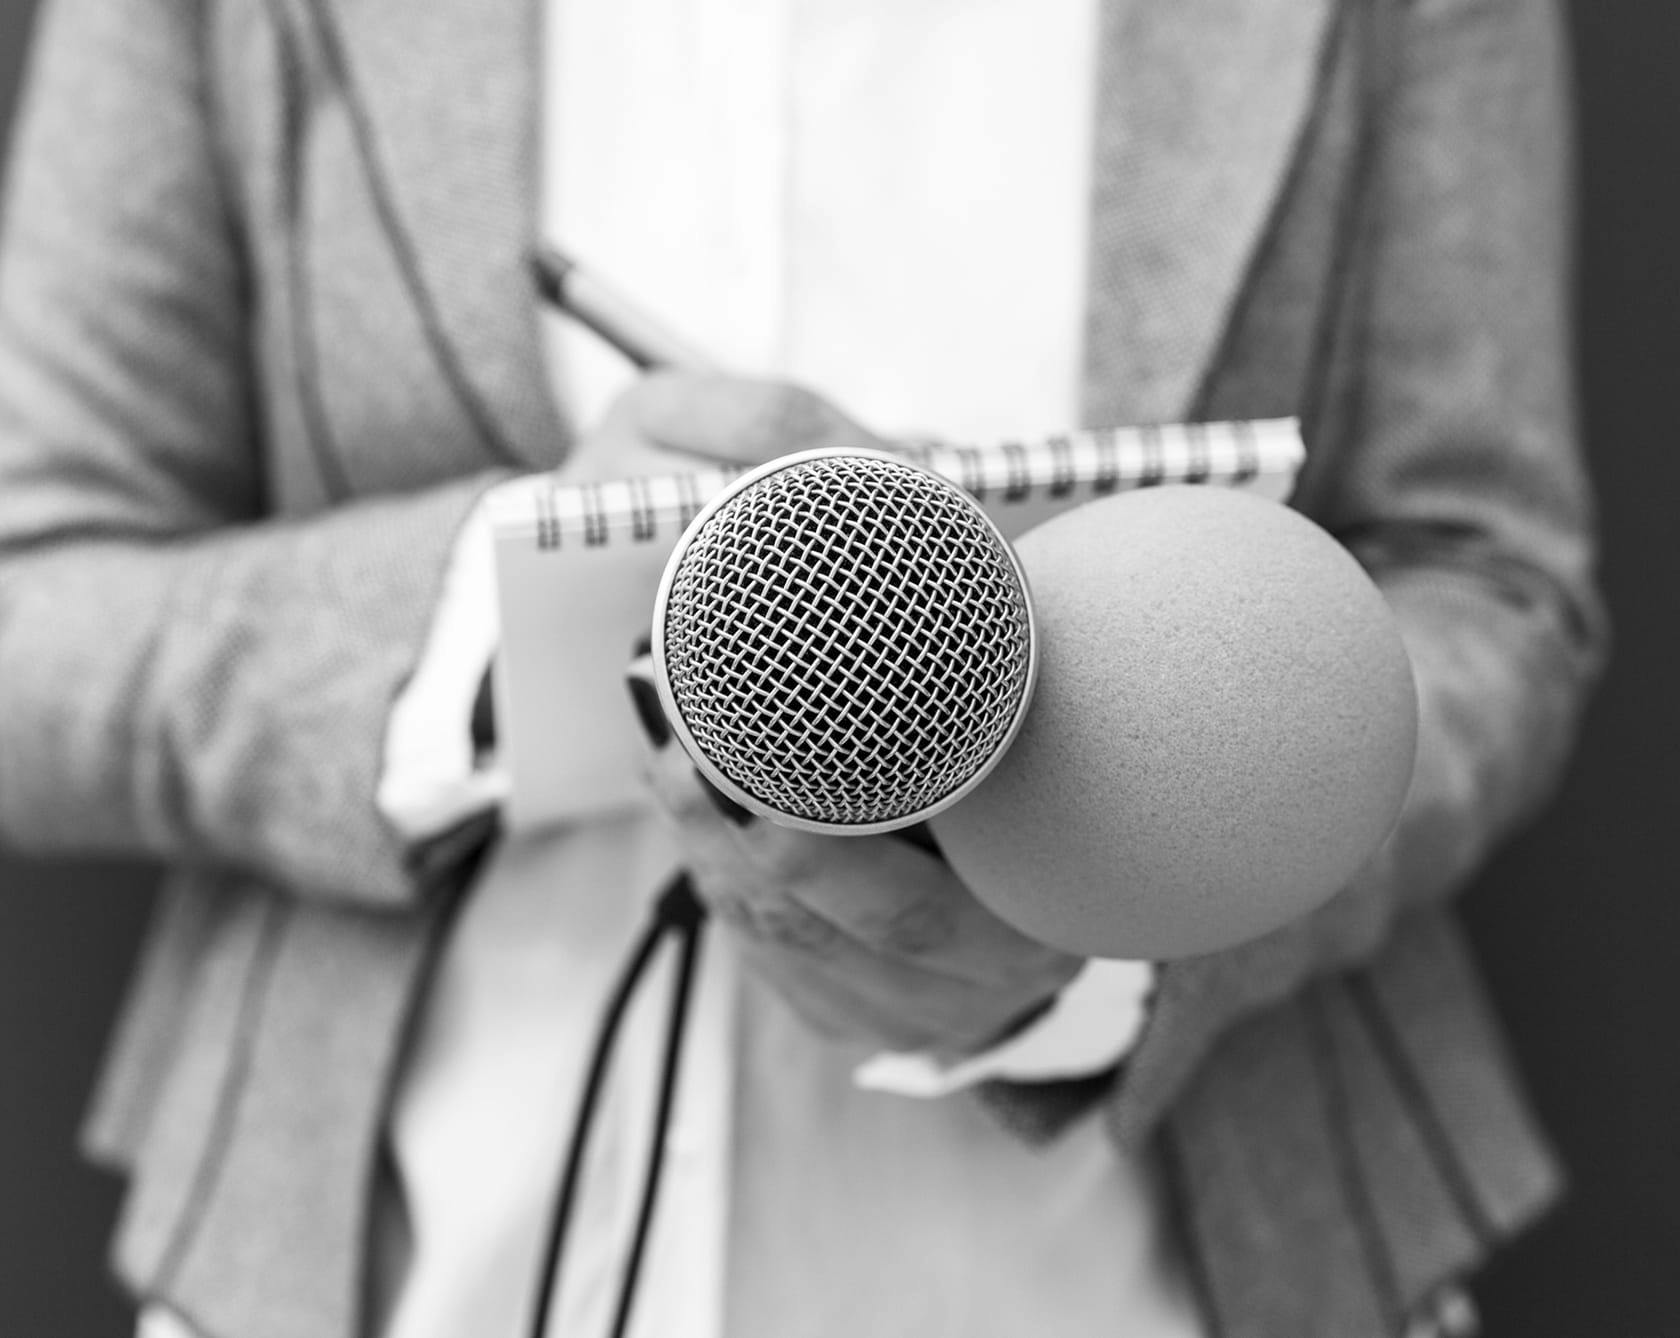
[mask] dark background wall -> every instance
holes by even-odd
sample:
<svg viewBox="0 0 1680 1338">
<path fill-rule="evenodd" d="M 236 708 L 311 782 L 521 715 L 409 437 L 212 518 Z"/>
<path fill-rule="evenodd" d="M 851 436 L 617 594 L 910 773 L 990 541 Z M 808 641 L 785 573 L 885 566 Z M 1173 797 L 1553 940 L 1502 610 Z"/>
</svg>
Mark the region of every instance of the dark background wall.
<svg viewBox="0 0 1680 1338">
<path fill-rule="evenodd" d="M 1587 423 L 1607 535 L 1607 583 L 1619 631 L 1616 663 L 1596 705 L 1571 783 L 1545 820 L 1504 855 L 1465 906 L 1543 1116 L 1575 1172 L 1569 1206 L 1495 1264 L 1478 1287 L 1492 1338 L 1665 1338 L 1680 1333 L 1680 1060 L 1668 1027 L 1680 1019 L 1680 887 L 1670 853 L 1680 822 L 1680 693 L 1673 690 L 1672 630 L 1680 626 L 1680 540 L 1670 515 L 1680 506 L 1680 435 L 1674 398 L 1680 355 L 1680 94 L 1671 76 L 1680 50 L 1680 6 L 1579 0 L 1571 6 L 1581 75 L 1584 146 L 1581 338 Z M 104 1242 L 117 1199 L 116 1184 L 76 1162 L 71 1137 L 145 914 L 151 882 L 145 870 L 31 865 L 0 855 L 0 1333 L 116 1338 L 131 1330 L 126 1309 L 104 1277 Z M 8 112 L 32 7 L 31 0 L 0 0 L 0 125 Z"/>
<path fill-rule="evenodd" d="M 118 1199 L 116 1183 L 76 1161 L 72 1138 L 147 912 L 152 881 L 145 871 L 122 868 L 34 867 L 0 853 L 0 1334 L 69 1338 L 128 1338 L 134 1324 L 104 1271 L 105 1243 Z M 0 131 L 7 125 L 35 0 L 0 0 Z"/>
</svg>

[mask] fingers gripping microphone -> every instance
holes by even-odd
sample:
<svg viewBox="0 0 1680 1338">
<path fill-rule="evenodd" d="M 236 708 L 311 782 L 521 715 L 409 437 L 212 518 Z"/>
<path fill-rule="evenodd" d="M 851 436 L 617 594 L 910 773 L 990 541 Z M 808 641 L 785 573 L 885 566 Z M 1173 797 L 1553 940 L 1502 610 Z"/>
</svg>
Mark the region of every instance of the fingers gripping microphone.
<svg viewBox="0 0 1680 1338">
<path fill-rule="evenodd" d="M 1014 553 L 982 508 L 963 490 L 937 475 L 882 453 L 814 450 L 788 456 L 746 474 L 698 514 L 671 556 L 656 601 L 652 645 L 657 687 L 670 726 L 707 780 L 749 811 L 784 825 L 825 833 L 862 834 L 906 828 L 955 803 L 978 784 L 1004 754 L 1023 720 L 1034 686 L 1037 658 L 1029 591 Z"/>
</svg>

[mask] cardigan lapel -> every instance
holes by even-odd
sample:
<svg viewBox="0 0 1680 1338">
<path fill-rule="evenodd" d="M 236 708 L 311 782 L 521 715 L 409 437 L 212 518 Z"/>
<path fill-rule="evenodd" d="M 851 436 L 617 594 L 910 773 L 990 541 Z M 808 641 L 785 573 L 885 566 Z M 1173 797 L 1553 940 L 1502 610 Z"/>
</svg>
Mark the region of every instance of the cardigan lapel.
<svg viewBox="0 0 1680 1338">
<path fill-rule="evenodd" d="M 563 432 L 543 366 L 537 306 L 524 262 L 538 229 L 539 6 L 529 2 L 480 6 L 441 0 L 301 0 L 363 137 L 371 188 L 382 197 L 382 219 L 444 376 L 493 454 L 510 463 L 550 465 L 558 458 Z"/>
<path fill-rule="evenodd" d="M 1086 337 L 1085 418 L 1093 426 L 1179 419 L 1194 412 L 1201 382 L 1215 357 L 1244 278 L 1291 166 L 1318 89 L 1320 69 L 1332 38 L 1334 0 L 1102 0 Z"/>
</svg>

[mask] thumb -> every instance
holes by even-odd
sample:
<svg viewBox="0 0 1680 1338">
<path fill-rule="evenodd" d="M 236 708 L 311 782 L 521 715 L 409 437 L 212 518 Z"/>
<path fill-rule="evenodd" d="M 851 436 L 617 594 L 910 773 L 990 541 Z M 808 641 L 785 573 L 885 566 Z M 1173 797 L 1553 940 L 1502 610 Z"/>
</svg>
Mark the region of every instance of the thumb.
<svg viewBox="0 0 1680 1338">
<path fill-rule="evenodd" d="M 773 380 L 746 379 L 715 372 L 667 370 L 651 374 L 627 392 L 621 406 L 642 436 L 661 447 L 690 452 L 744 465 L 763 463 L 792 452 L 819 448 L 882 449 L 884 442 L 821 397 L 797 385 Z"/>
</svg>

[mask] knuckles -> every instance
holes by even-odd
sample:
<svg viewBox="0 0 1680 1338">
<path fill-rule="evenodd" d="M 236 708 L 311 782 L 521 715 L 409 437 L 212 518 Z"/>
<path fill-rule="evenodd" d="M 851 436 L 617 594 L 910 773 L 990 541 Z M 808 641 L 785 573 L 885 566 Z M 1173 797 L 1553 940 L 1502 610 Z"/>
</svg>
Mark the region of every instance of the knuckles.
<svg viewBox="0 0 1680 1338">
<path fill-rule="evenodd" d="M 740 426 L 740 436 L 747 452 L 757 460 L 770 460 L 780 455 L 822 444 L 829 437 L 836 414 L 819 396 L 797 385 L 778 382 L 760 382 L 754 386 L 757 403 L 749 409 Z"/>
</svg>

